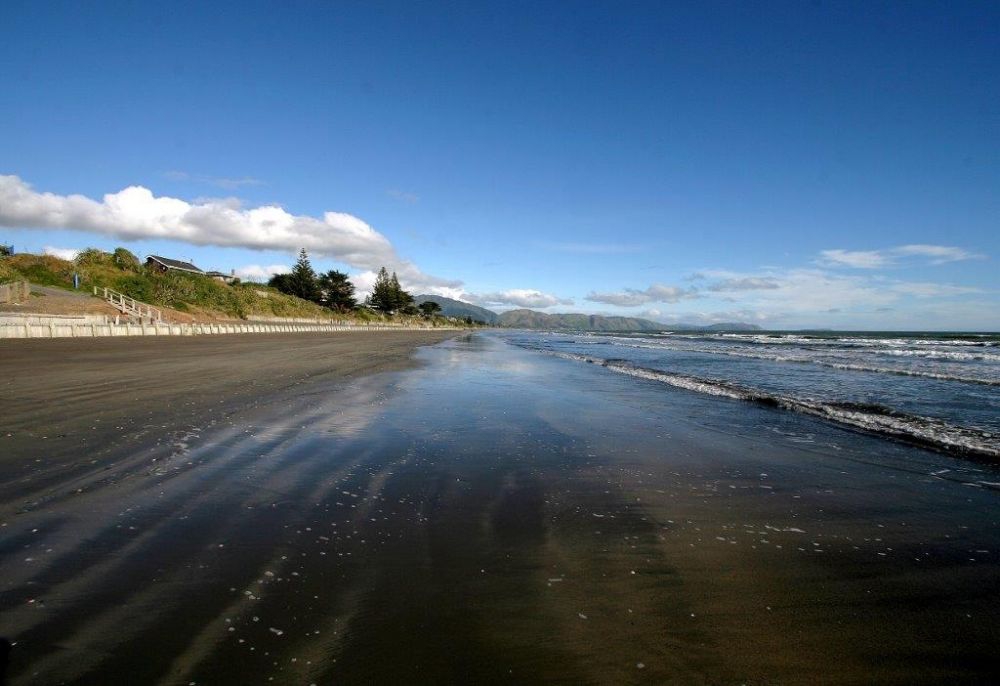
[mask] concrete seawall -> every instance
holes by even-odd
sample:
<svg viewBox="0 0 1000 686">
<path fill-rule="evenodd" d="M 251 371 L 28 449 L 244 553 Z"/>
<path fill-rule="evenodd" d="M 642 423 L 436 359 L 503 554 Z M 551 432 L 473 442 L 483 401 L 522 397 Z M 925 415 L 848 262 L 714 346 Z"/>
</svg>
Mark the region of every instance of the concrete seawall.
<svg viewBox="0 0 1000 686">
<path fill-rule="evenodd" d="M 159 323 L 134 324 L 128 323 L 86 323 L 50 321 L 46 323 L 0 323 L 0 339 L 17 338 L 53 338 L 127 336 L 182 336 L 261 333 L 298 333 L 305 332 L 398 331 L 459 330 L 459 327 L 428 327 L 378 324 L 362 325 L 336 324 L 332 325 L 287 323 L 205 323 L 183 324 Z"/>
</svg>

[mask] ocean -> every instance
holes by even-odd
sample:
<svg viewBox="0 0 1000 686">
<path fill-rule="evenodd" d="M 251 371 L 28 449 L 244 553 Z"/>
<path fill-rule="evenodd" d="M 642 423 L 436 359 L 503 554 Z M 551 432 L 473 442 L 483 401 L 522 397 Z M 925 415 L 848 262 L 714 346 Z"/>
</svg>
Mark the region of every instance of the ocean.
<svg viewBox="0 0 1000 686">
<path fill-rule="evenodd" d="M 515 332 L 504 334 L 506 341 L 522 347 L 586 363 L 599 364 L 614 372 L 699 393 L 755 403 L 823 418 L 836 424 L 954 454 L 989 460 L 1000 457 L 1000 333 L 824 332 L 767 332 L 723 333 L 666 331 L 652 334 L 559 333 Z"/>
</svg>

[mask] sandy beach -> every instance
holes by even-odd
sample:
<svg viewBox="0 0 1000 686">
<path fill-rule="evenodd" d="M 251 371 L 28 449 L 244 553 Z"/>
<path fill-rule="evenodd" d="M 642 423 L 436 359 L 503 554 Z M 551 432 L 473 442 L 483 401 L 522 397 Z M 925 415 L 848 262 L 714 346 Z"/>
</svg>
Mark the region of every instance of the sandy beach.
<svg viewBox="0 0 1000 686">
<path fill-rule="evenodd" d="M 204 426 L 251 407 L 273 403 L 306 382 L 328 382 L 397 369 L 413 364 L 409 357 L 417 346 L 435 343 L 454 335 L 454 331 L 432 332 L 350 332 L 346 334 L 256 335 L 180 339 L 165 337 L 135 340 L 118 338 L 4 341 L 0 353 L 0 387 L 4 401 L 0 429 L 0 504 L 26 503 L 35 495 L 98 469 L 127 471 L 133 448 L 166 441 L 167 437 L 190 426 Z"/>
<path fill-rule="evenodd" d="M 4 402 L 0 450 L 0 632 L 13 642 L 10 683 L 189 684 L 300 683 L 581 683 L 842 684 L 985 683 L 1000 669 L 994 644 L 1000 628 L 998 493 L 962 477 L 971 468 L 961 460 L 833 427 L 812 419 L 624 378 L 602 368 L 519 350 L 490 334 L 410 333 L 133 341 L 11 341 L 0 352 Z M 822 439 L 806 446 L 791 440 L 805 431 Z"/>
</svg>

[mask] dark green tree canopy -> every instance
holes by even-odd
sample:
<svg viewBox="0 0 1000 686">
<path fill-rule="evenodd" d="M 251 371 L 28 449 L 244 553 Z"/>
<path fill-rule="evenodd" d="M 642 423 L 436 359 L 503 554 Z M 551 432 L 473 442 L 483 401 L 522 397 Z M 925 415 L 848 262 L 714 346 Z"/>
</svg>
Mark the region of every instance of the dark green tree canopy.
<svg viewBox="0 0 1000 686">
<path fill-rule="evenodd" d="M 292 295 L 314 302 L 318 302 L 320 293 L 315 272 L 310 264 L 306 250 L 304 248 L 300 250 L 298 259 L 290 274 L 289 283 Z"/>
<path fill-rule="evenodd" d="M 395 305 L 394 310 L 405 311 L 408 307 L 412 305 L 414 299 L 411 294 L 402 289 L 395 272 L 393 272 L 390 280 L 393 297 Z M 411 314 L 414 312 L 406 312 L 405 313 Z"/>
<path fill-rule="evenodd" d="M 321 299 L 328 308 L 338 311 L 348 311 L 354 309 L 357 304 L 354 296 L 355 286 L 350 282 L 347 274 L 335 270 L 331 270 L 320 276 L 317 281 L 321 294 Z"/>
<path fill-rule="evenodd" d="M 395 310 L 395 299 L 392 284 L 388 273 L 384 265 L 379 271 L 372 289 L 371 293 L 368 298 L 368 305 L 375 310 L 388 314 Z"/>
<path fill-rule="evenodd" d="M 382 267 L 379 271 L 370 296 L 367 301 L 368 305 L 374 309 L 387 314 L 391 314 L 398 311 L 406 313 L 408 307 L 412 307 L 413 297 L 402 289 L 397 276 L 393 271 L 391 277 L 386 268 Z"/>
<path fill-rule="evenodd" d="M 423 312 L 424 316 L 431 317 L 442 310 L 440 304 L 432 301 L 425 301 L 419 305 L 419 309 Z"/>
<path fill-rule="evenodd" d="M 273 275 L 268 281 L 268 286 L 269 286 L 287 294 L 291 292 L 290 274 L 286 273 Z"/>
</svg>

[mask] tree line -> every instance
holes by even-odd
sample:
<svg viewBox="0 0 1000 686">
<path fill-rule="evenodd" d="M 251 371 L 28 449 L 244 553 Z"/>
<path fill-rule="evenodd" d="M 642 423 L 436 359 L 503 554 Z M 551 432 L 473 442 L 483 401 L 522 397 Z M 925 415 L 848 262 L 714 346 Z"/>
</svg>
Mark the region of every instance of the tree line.
<svg viewBox="0 0 1000 686">
<path fill-rule="evenodd" d="M 370 294 L 360 306 L 355 297 L 355 288 L 345 273 L 335 270 L 317 275 L 310 263 L 306 249 L 301 249 L 295 265 L 289 273 L 274 275 L 267 284 L 280 291 L 321 305 L 338 312 L 348 312 L 363 306 L 388 315 L 396 314 L 432 316 L 441 310 L 439 304 L 427 301 L 416 308 L 413 296 L 402 288 L 394 271 L 391 275 L 384 266 L 380 269 Z"/>
</svg>

